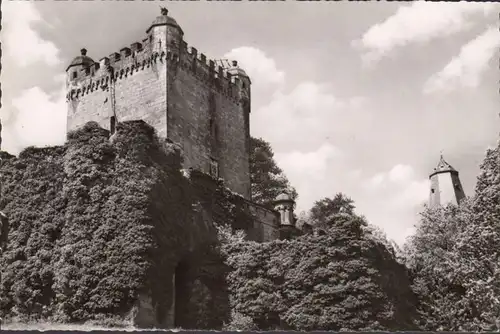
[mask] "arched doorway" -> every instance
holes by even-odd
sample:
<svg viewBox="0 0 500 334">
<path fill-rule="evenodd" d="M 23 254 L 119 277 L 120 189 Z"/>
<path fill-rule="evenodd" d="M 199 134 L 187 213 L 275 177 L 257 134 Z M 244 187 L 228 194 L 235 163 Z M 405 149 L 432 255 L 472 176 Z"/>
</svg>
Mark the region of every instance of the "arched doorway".
<svg viewBox="0 0 500 334">
<path fill-rule="evenodd" d="M 189 271 L 190 267 L 187 261 L 180 261 L 177 266 L 174 275 L 174 328 L 186 328 L 188 325 L 188 321 L 187 317 L 188 311 L 188 305 L 190 297 L 189 280 Z"/>
</svg>

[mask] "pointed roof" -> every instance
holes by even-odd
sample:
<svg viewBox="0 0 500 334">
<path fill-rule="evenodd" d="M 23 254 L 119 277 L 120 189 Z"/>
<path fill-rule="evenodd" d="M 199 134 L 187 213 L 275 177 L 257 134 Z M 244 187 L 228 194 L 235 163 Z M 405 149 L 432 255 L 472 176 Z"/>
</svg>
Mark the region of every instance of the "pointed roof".
<svg viewBox="0 0 500 334">
<path fill-rule="evenodd" d="M 430 177 L 436 174 L 440 173 L 449 172 L 454 173 L 458 173 L 458 171 L 454 168 L 447 162 L 444 159 L 443 155 L 441 153 L 440 159 L 437 166 L 433 169 L 433 171 L 430 176 Z"/>
</svg>

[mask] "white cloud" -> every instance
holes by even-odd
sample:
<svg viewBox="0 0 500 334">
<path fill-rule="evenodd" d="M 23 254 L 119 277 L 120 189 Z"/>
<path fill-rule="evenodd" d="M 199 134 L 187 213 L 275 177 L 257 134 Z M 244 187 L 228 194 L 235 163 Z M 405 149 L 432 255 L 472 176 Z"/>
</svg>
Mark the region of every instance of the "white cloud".
<svg viewBox="0 0 500 334">
<path fill-rule="evenodd" d="M 458 56 L 453 58 L 440 72 L 434 75 L 428 80 L 424 86 L 424 93 L 430 93 L 448 91 L 462 87 L 468 87 L 473 88 L 478 86 L 481 75 L 488 67 L 489 62 L 494 56 L 500 45 L 500 33 L 496 27 L 490 27 L 477 37 L 462 47 Z"/>
<path fill-rule="evenodd" d="M 303 210 L 310 208 L 314 201 L 318 200 L 322 196 L 327 196 L 332 194 L 322 192 L 324 189 L 318 189 L 317 185 L 321 184 L 326 179 L 332 178 L 328 173 L 332 163 L 337 162 L 343 157 L 343 153 L 337 148 L 327 143 L 325 143 L 318 148 L 312 151 L 304 152 L 296 150 L 289 152 L 280 152 L 275 154 L 275 160 L 280 167 L 284 170 L 287 177 L 291 183 L 297 190 L 300 195 L 297 204 L 300 209 Z"/>
<path fill-rule="evenodd" d="M 313 82 L 302 82 L 289 92 L 278 91 L 274 94 L 270 103 L 252 112 L 252 135 L 266 137 L 278 150 L 282 146 L 296 145 L 302 148 L 309 147 L 318 147 L 326 141 L 333 139 L 332 133 L 338 135 L 345 134 L 349 126 L 355 126 L 361 131 L 369 123 L 371 116 L 366 116 L 366 111 L 362 110 L 363 101 L 359 98 L 347 99 L 340 99 L 334 96 L 330 86 Z"/>
<path fill-rule="evenodd" d="M 66 126 L 65 81 L 65 75 L 59 75 L 53 79 L 61 85 L 61 89 L 54 92 L 47 92 L 37 86 L 18 92 L 5 92 L 13 98 L 5 102 L 2 109 L 2 121 L 4 125 L 2 135 L 2 150 L 15 154 L 28 146 L 41 146 L 63 144 L 65 137 Z M 9 67 L 3 77 L 15 80 L 15 65 L 23 67 L 37 63 L 52 66 L 60 64 L 59 51 L 55 44 L 42 38 L 34 28 L 34 24 L 42 24 L 49 27 L 51 26 L 42 19 L 33 2 L 8 1 L 2 4 L 2 8 L 4 15 L 3 29 L 0 33 L 6 54 L 4 61 L 9 63 Z"/>
<path fill-rule="evenodd" d="M 395 49 L 413 43 L 426 43 L 433 39 L 445 37 L 471 28 L 475 23 L 473 19 L 473 15 L 486 15 L 492 12 L 495 8 L 493 4 L 462 2 L 456 3 L 416 1 L 412 5 L 406 6 L 401 6 L 396 13 L 381 23 L 374 25 L 363 35 L 361 39 L 353 42 L 353 46 L 366 51 L 363 57 L 364 63 L 369 64 L 375 62 L 388 55 Z"/>
<path fill-rule="evenodd" d="M 391 169 L 388 174 L 388 177 L 390 181 L 398 183 L 403 183 L 409 180 L 413 177 L 414 173 L 414 171 L 412 167 L 408 165 L 398 164 Z"/>
<path fill-rule="evenodd" d="M 18 65 L 23 67 L 40 61 L 44 62 L 48 65 L 52 66 L 60 64 L 59 51 L 57 47 L 51 42 L 43 39 L 32 27 L 34 23 L 42 23 L 49 26 L 42 18 L 40 14 L 35 7 L 34 2 L 24 1 L 7 1 L 2 3 L 3 18 L 1 36 L 2 42 L 5 46 L 4 49 L 6 53 Z"/>
<path fill-rule="evenodd" d="M 267 56 L 263 51 L 253 47 L 244 46 L 242 47 L 234 48 L 223 56 L 230 60 L 237 60 L 239 64 L 246 72 L 252 80 L 253 85 L 257 84 L 259 86 L 271 84 L 283 85 L 285 78 L 284 72 L 277 69 L 275 61 Z"/>
<path fill-rule="evenodd" d="M 329 160 L 333 158 L 339 158 L 342 156 L 342 152 L 337 148 L 327 143 L 325 143 L 316 150 L 311 152 L 292 151 L 288 153 L 277 153 L 275 156 L 277 163 L 288 171 L 290 175 L 297 175 L 322 179 L 327 170 Z"/>
<path fill-rule="evenodd" d="M 375 174 L 364 182 L 360 180 L 359 184 L 362 185 L 360 189 L 365 191 L 360 192 L 356 202 L 359 212 L 365 214 L 371 223 L 380 227 L 387 233 L 388 237 L 400 244 L 404 242 L 406 237 L 413 232 L 413 226 L 417 221 L 418 218 L 417 213 L 428 198 L 429 188 L 430 190 L 429 180 L 425 179 L 421 179 L 417 177 L 414 170 L 411 166 L 402 164 L 397 164 L 388 171 Z"/>
<path fill-rule="evenodd" d="M 63 80 L 65 76 L 57 77 L 57 81 L 61 83 L 61 89 L 53 94 L 48 94 L 38 87 L 33 87 L 24 91 L 12 100 L 12 107 L 7 109 L 7 114 L 11 115 L 9 121 L 2 134 L 3 139 L 2 146 L 2 150 L 15 154 L 19 153 L 22 149 L 28 146 L 34 146 L 59 145 L 64 143 L 66 136 L 66 103 L 65 98 L 66 90 L 65 85 Z"/>
</svg>

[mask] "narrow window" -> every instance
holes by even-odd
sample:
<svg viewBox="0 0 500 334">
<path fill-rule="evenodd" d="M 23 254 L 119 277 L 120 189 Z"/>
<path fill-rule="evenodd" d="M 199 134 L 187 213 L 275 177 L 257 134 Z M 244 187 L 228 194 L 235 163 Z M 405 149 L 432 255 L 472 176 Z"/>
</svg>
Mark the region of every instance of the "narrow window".
<svg viewBox="0 0 500 334">
<path fill-rule="evenodd" d="M 213 159 L 211 159 L 210 166 L 210 175 L 215 178 L 218 178 L 219 176 L 219 166 L 217 161 Z"/>
<path fill-rule="evenodd" d="M 116 123 L 116 119 L 115 116 L 111 116 L 110 119 L 110 130 L 111 134 L 114 134 L 115 132 Z"/>
<path fill-rule="evenodd" d="M 72 73 L 72 79 L 76 79 L 77 77 L 77 72 L 75 71 L 73 72 Z"/>
<path fill-rule="evenodd" d="M 433 189 L 431 189 L 431 192 L 434 193 L 436 191 Z"/>
</svg>

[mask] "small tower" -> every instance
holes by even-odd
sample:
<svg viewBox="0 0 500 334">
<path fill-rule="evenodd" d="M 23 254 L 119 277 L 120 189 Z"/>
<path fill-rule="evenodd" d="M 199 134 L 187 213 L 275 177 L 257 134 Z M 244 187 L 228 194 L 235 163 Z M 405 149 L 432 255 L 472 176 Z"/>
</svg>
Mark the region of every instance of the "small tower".
<svg viewBox="0 0 500 334">
<path fill-rule="evenodd" d="M 282 193 L 276 197 L 274 204 L 275 210 L 280 213 L 280 225 L 292 226 L 296 225 L 295 224 L 293 213 L 295 202 L 287 193 Z"/>
<path fill-rule="evenodd" d="M 296 226 L 293 212 L 295 207 L 295 202 L 287 193 L 282 193 L 276 197 L 276 199 L 274 202 L 274 209 L 280 213 L 280 220 L 279 229 L 280 239 L 289 239 L 301 234 L 301 232 Z"/>
<path fill-rule="evenodd" d="M 149 28 L 146 30 L 152 50 L 161 53 L 162 51 L 171 50 L 178 54 L 180 50 L 181 43 L 184 34 L 182 29 L 176 21 L 175 19 L 168 15 L 168 10 L 162 6 L 161 11 L 161 15 L 157 17 L 151 24 Z"/>
<path fill-rule="evenodd" d="M 238 66 L 238 61 L 231 61 L 231 67 L 228 68 L 227 71 L 231 76 L 231 80 L 235 82 L 238 88 L 239 100 L 243 113 L 244 121 L 245 139 L 246 137 L 245 145 L 246 153 L 250 160 L 250 123 L 251 101 L 251 81 L 249 77 L 243 69 Z"/>
<path fill-rule="evenodd" d="M 90 73 L 90 68 L 95 62 L 87 55 L 87 51 L 85 48 L 81 48 L 79 56 L 75 57 L 66 70 L 67 76 L 67 87 L 71 87 L 71 82 L 79 79 Z"/>
<path fill-rule="evenodd" d="M 462 187 L 459 177 L 459 172 L 444 160 L 443 155 L 441 155 L 438 165 L 429 176 L 431 183 L 429 206 L 434 207 L 445 205 L 449 203 L 459 204 L 461 200 L 465 198 L 465 194 Z"/>
</svg>

